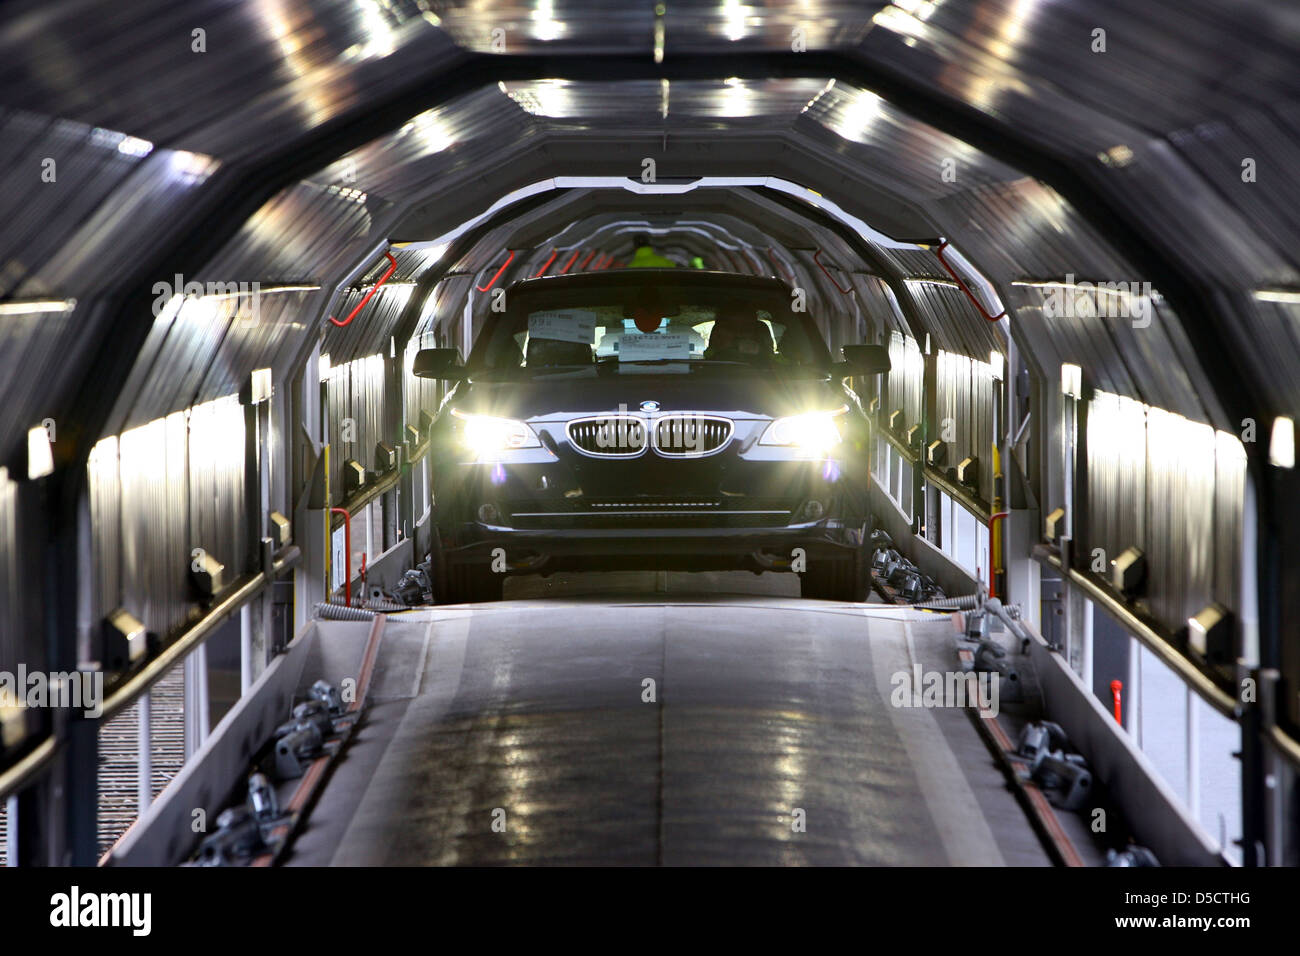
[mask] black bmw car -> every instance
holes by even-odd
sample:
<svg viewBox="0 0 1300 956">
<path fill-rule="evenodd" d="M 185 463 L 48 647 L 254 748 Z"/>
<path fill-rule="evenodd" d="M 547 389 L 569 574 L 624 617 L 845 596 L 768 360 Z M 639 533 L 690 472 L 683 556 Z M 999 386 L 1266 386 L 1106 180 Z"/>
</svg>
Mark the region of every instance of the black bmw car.
<svg viewBox="0 0 1300 956">
<path fill-rule="evenodd" d="M 889 358 L 882 346 L 845 346 L 845 361 L 835 361 L 808 314 L 793 310 L 794 291 L 779 280 L 691 270 L 633 269 L 524 280 L 506 290 L 504 311 L 491 314 L 465 364 L 455 349 L 426 349 L 415 356 L 415 375 L 457 381 L 432 427 L 433 561 L 439 603 L 499 600 L 505 575 L 569 570 L 641 569 L 795 571 L 805 597 L 864 601 L 870 578 L 863 537 L 868 530 L 869 422 L 847 380 L 889 370 Z"/>
</svg>

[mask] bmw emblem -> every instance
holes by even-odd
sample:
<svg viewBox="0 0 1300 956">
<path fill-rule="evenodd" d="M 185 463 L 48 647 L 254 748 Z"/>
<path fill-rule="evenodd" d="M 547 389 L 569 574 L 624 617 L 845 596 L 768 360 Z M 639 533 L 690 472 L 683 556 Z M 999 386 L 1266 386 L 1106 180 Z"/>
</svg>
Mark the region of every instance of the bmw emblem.
<svg viewBox="0 0 1300 956">
<path fill-rule="evenodd" d="M 661 408 L 659 402 L 651 400 L 641 402 L 640 408 L 642 411 L 651 412 L 657 411 Z"/>
</svg>

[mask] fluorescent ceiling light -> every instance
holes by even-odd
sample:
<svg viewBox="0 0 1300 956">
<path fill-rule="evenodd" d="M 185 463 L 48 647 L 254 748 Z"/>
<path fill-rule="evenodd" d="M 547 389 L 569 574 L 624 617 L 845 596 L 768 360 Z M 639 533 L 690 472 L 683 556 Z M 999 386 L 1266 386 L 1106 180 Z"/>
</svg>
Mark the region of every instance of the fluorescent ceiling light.
<svg viewBox="0 0 1300 956">
<path fill-rule="evenodd" d="M 1300 304 L 1300 291 L 1269 289 L 1261 289 L 1254 292 L 1254 297 L 1261 301 L 1286 304 Z"/>
<path fill-rule="evenodd" d="M 1079 365 L 1067 363 L 1061 365 L 1061 376 L 1062 394 L 1079 399 L 1082 391 L 1082 371 Z"/>
<path fill-rule="evenodd" d="M 77 299 L 72 298 L 60 300 L 43 300 L 17 301 L 0 304 L 0 315 L 17 315 L 71 311 L 75 308 Z"/>
<path fill-rule="evenodd" d="M 1295 423 L 1291 417 L 1279 416 L 1274 420 L 1271 435 L 1269 450 L 1269 463 L 1280 468 L 1291 469 L 1295 467 Z"/>
<path fill-rule="evenodd" d="M 54 469 L 51 444 L 47 430 L 42 426 L 29 429 L 27 438 L 28 450 L 28 479 L 33 480 L 43 477 L 52 473 Z"/>
</svg>

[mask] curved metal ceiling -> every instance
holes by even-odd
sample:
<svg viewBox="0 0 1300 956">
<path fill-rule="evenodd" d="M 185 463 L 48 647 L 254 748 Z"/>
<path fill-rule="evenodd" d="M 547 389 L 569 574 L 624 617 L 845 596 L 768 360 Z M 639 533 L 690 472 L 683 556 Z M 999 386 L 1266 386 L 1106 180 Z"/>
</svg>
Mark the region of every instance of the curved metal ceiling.
<svg viewBox="0 0 1300 956">
<path fill-rule="evenodd" d="M 285 372 L 316 330 L 337 282 L 373 258 L 384 239 L 428 239 L 479 214 L 510 189 L 554 175 L 639 175 L 644 158 L 656 158 L 658 178 L 778 174 L 824 193 L 847 211 L 901 240 L 951 239 L 1011 308 L 1011 333 L 1041 371 L 1076 360 L 1100 386 L 1227 428 L 1246 410 L 1263 419 L 1300 405 L 1299 261 L 1286 240 L 1300 231 L 1295 188 L 1282 174 L 1300 158 L 1299 12 L 1279 3 L 1180 3 L 1178 20 L 1153 3 L 1135 9 L 1107 2 L 899 0 L 892 4 L 673 3 L 660 15 L 653 4 L 265 0 L 236 7 L 212 0 L 176 7 L 145 0 L 101 18 L 83 2 L 14 3 L 0 40 L 1 170 L 16 205 L 0 251 L 0 291 L 6 299 L 1 397 L 13 411 L 0 433 L 0 452 L 9 458 L 25 429 L 54 410 L 82 410 L 115 394 L 115 410 L 88 417 L 88 440 L 133 418 L 132 408 L 181 407 L 229 384 L 251 363 Z M 1165 296 L 1152 326 L 1055 324 L 1041 315 L 1042 282 L 1070 274 L 1097 280 L 1153 280 Z M 269 299 L 255 328 L 147 311 L 152 283 L 177 266 L 187 278 L 317 287 Z M 935 275 L 932 252 L 878 249 L 877 256 L 900 276 Z M 782 217 L 782 230 L 837 245 L 813 214 Z M 983 322 L 972 312 L 959 322 L 973 351 Z M 772 204 L 742 216 L 759 232 Z M 40 181 L 44 159 L 57 161 L 58 181 Z M 836 258 L 849 263 L 855 251 L 841 233 Z M 1243 161 L 1252 159 L 1258 175 L 1243 182 Z M 484 238 L 505 248 L 509 228 Z"/>
</svg>

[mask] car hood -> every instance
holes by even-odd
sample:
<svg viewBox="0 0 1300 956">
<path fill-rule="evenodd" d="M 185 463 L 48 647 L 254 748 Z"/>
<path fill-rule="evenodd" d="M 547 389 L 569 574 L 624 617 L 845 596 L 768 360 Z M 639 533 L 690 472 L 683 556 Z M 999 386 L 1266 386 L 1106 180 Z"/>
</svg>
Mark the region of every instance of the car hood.
<svg viewBox="0 0 1300 956">
<path fill-rule="evenodd" d="M 780 375 L 733 375 L 661 374 L 637 372 L 597 377 L 545 376 L 537 379 L 493 382 L 482 380 L 460 383 L 448 405 L 469 414 L 483 414 L 538 422 L 560 420 L 604 412 L 663 413 L 678 411 L 710 412 L 736 419 L 769 418 L 844 405 L 845 395 L 837 383 L 823 378 Z M 657 403 L 657 407 L 644 407 L 644 403 Z"/>
</svg>

